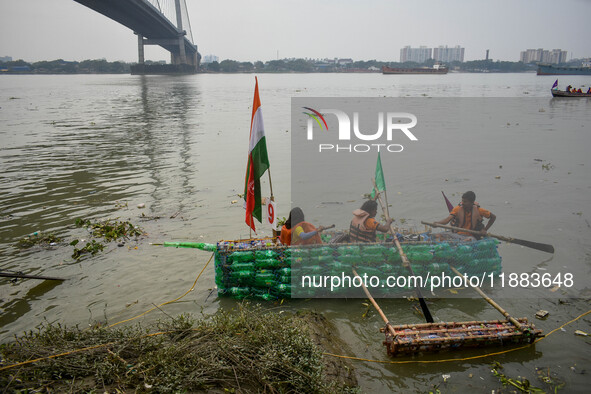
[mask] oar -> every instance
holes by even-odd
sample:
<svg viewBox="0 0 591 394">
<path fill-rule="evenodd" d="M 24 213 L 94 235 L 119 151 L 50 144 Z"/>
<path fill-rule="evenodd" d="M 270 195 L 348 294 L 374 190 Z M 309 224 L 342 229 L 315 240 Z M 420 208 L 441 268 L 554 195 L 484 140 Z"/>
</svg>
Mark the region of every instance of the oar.
<svg viewBox="0 0 591 394">
<path fill-rule="evenodd" d="M 17 278 L 27 278 L 32 279 L 49 280 L 53 280 L 62 281 L 67 280 L 63 278 L 49 277 L 45 276 L 29 275 L 17 273 L 4 273 L 0 272 L 0 277 Z"/>
<path fill-rule="evenodd" d="M 487 233 L 488 236 L 507 242 L 517 244 L 531 248 L 549 253 L 554 253 L 554 248 L 552 245 L 540 243 L 509 237 Z M 428 225 L 432 227 L 438 227 L 451 230 L 465 232 L 476 235 L 483 235 L 478 231 L 469 230 L 452 226 L 429 222 L 421 221 L 422 224 Z"/>
<path fill-rule="evenodd" d="M 510 322 L 518 329 L 521 331 L 524 331 L 524 327 L 506 311 L 493 300 L 489 297 L 478 287 L 470 285 L 478 293 L 491 305 L 496 309 Z M 457 269 L 450 265 L 450 269 L 458 276 L 463 277 L 463 276 Z"/>
<path fill-rule="evenodd" d="M 402 265 L 406 267 L 414 278 L 415 275 L 408 259 L 402 248 L 391 223 L 390 224 L 390 231 L 391 233 L 402 260 Z M 415 285 L 415 291 L 421 307 L 422 311 L 427 323 L 433 323 L 434 320 L 429 310 L 423 297 L 419 287 Z M 376 196 L 379 201 L 387 221 L 390 218 L 387 206 L 385 206 L 381 198 L 381 194 L 375 182 L 375 179 L 372 179 L 374 186 L 375 190 L 377 191 Z"/>
</svg>

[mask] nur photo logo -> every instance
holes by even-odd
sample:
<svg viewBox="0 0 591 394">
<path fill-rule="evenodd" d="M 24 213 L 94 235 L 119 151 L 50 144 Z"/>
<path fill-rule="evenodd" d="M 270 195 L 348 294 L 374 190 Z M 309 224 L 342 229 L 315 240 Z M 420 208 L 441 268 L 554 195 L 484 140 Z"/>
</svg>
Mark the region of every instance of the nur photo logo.
<svg viewBox="0 0 591 394">
<path fill-rule="evenodd" d="M 306 139 L 313 142 L 315 127 L 318 131 L 329 132 L 329 127 L 326 119 L 327 115 L 334 115 L 338 124 L 336 139 L 336 143 L 329 143 L 323 142 L 318 144 L 318 152 L 335 152 L 364 153 L 372 151 L 378 152 L 383 151 L 395 153 L 402 152 L 404 148 L 401 144 L 391 142 L 402 135 L 412 141 L 418 141 L 418 138 L 409 130 L 417 125 L 417 117 L 413 114 L 405 112 L 398 112 L 353 111 L 348 113 L 340 109 L 329 108 L 317 110 L 306 106 L 303 113 L 308 116 L 306 128 Z M 360 123 L 366 124 L 376 124 L 377 117 L 377 126 L 370 130 L 361 128 Z M 355 141 L 364 142 L 355 144 Z M 342 142 L 352 142 L 347 144 Z"/>
</svg>

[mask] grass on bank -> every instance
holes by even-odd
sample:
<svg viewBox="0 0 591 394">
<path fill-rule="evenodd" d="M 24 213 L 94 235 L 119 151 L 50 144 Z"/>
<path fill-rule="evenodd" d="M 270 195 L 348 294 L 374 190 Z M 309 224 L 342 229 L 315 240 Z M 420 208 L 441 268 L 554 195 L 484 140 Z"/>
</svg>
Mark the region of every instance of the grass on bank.
<svg viewBox="0 0 591 394">
<path fill-rule="evenodd" d="M 150 328 L 144 328 L 138 325 L 121 329 L 97 328 L 84 330 L 53 325 L 48 325 L 34 332 L 28 332 L 11 343 L 0 345 L 0 386 L 12 391 L 26 390 L 83 392 L 94 391 L 182 392 L 192 392 L 202 390 L 218 390 L 228 392 L 327 392 L 356 390 L 344 383 L 326 378 L 323 369 L 321 350 L 314 344 L 304 320 L 290 313 L 279 313 L 266 311 L 243 303 L 234 311 L 218 311 L 215 315 L 197 320 L 184 315 L 161 322 Z M 1 369 L 9 365 L 68 352 L 72 354 L 5 369 Z M 91 350 L 74 351 L 103 344 Z"/>
</svg>

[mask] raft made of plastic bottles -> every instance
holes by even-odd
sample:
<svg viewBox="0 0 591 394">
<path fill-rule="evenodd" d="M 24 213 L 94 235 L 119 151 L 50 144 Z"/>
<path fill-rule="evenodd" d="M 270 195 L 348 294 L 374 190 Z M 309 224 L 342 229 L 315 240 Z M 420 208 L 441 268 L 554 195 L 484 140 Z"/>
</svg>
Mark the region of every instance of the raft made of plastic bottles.
<svg viewBox="0 0 591 394">
<path fill-rule="evenodd" d="M 225 240 L 217 243 L 189 242 L 165 242 L 163 246 L 187 248 L 194 248 L 215 253 L 215 280 L 219 295 L 240 299 L 245 298 L 254 298 L 269 300 L 292 298 L 293 293 L 298 299 L 305 295 L 299 288 L 295 287 L 294 277 L 304 272 L 308 275 L 317 276 L 346 274 L 350 276 L 353 266 L 360 275 L 376 276 L 383 279 L 389 276 L 405 275 L 409 272 L 402 265 L 402 259 L 395 245 L 387 242 L 358 244 L 344 243 L 327 243 L 316 245 L 290 247 L 279 244 L 272 238 L 259 238 L 261 239 Z M 497 249 L 498 241 L 492 238 L 464 242 L 457 241 L 437 242 L 431 240 L 423 241 L 401 241 L 402 248 L 411 263 L 414 274 L 420 276 L 426 280 L 434 275 L 443 275 L 454 276 L 449 265 L 464 273 L 470 275 L 498 275 L 502 269 L 502 261 Z M 405 292 L 412 288 L 382 288 L 390 295 L 394 292 Z M 316 289 L 310 296 L 331 296 L 319 293 Z M 333 289 L 332 296 L 338 296 L 340 292 Z M 374 294 L 379 297 L 385 294 Z"/>
</svg>

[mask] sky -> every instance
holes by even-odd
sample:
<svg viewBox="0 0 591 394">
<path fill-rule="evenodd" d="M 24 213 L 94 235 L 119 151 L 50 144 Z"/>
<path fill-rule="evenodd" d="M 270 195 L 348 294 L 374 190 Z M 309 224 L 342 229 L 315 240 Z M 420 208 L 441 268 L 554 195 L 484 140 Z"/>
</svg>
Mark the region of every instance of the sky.
<svg viewBox="0 0 591 394">
<path fill-rule="evenodd" d="M 568 59 L 591 57 L 591 42 L 589 28 L 591 17 L 591 0 L 257 0 L 186 0 L 194 39 L 202 56 L 215 55 L 221 60 L 264 61 L 286 58 L 350 58 L 358 60 L 400 61 L 400 48 L 408 45 L 415 47 L 461 46 L 465 48 L 465 61 L 484 59 L 488 48 L 492 60 L 519 61 L 520 52 L 530 48 L 559 49 L 568 51 Z M 69 60 L 102 59 L 135 62 L 138 58 L 137 39 L 131 30 L 72 0 L 0 0 L 0 56 L 9 56 L 29 62 L 60 59 Z M 146 50 L 146 60 L 170 60 L 168 53 L 159 47 L 149 46 Z"/>
</svg>

